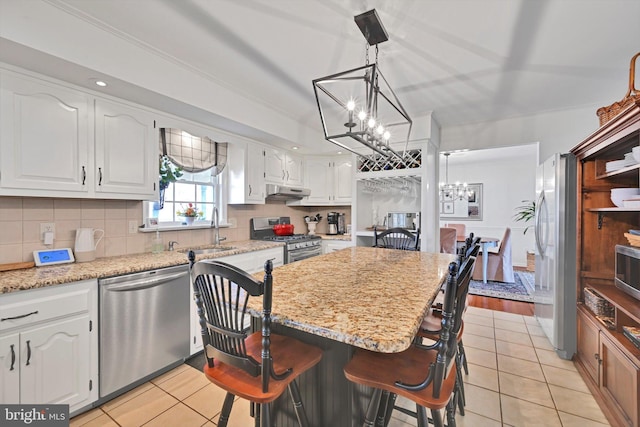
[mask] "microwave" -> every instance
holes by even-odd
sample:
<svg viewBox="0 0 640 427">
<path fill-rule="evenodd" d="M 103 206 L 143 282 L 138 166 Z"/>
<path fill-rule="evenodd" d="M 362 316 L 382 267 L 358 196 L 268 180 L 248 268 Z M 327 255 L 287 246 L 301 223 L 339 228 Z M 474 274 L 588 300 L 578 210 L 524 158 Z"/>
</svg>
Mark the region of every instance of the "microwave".
<svg viewBox="0 0 640 427">
<path fill-rule="evenodd" d="M 635 247 L 620 245 L 616 245 L 615 272 L 615 284 L 618 288 L 637 299 L 640 300 L 640 247 Z"/>
<path fill-rule="evenodd" d="M 420 212 L 387 212 L 386 224 L 388 228 L 394 228 L 398 227 L 413 230 L 420 228 Z"/>
</svg>

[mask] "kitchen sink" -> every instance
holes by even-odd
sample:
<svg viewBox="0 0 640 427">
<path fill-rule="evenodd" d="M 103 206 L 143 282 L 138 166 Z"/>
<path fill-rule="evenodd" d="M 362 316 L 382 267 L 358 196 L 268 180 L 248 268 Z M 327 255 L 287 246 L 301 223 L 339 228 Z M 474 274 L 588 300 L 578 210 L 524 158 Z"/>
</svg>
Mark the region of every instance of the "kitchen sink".
<svg viewBox="0 0 640 427">
<path fill-rule="evenodd" d="M 193 251 L 196 255 L 205 254 L 217 253 L 225 251 L 227 251 L 235 249 L 234 247 L 226 246 L 217 246 L 215 247 L 199 249 L 185 249 L 178 251 L 182 253 L 188 254 L 190 250 L 194 250 Z"/>
</svg>

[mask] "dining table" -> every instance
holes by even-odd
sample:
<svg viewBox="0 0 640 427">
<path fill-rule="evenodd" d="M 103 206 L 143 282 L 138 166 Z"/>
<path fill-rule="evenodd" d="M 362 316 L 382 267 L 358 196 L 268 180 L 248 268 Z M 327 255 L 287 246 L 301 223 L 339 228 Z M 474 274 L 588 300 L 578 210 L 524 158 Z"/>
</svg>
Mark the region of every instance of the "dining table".
<svg viewBox="0 0 640 427">
<path fill-rule="evenodd" d="M 312 426 L 358 426 L 362 424 L 365 409 L 371 390 L 348 382 L 343 373 L 343 368 L 357 348 L 386 353 L 402 352 L 412 344 L 422 321 L 447 278 L 450 263 L 456 261 L 455 255 L 448 254 L 366 247 L 351 247 L 323 255 L 314 257 L 277 267 L 273 270 L 273 299 L 271 316 L 273 332 L 293 337 L 323 349 L 323 358 L 317 366 L 299 377 L 298 381 L 306 411 Z M 289 396 L 283 396 L 274 403 L 275 424 L 280 427 L 299 426 Z M 258 330 L 261 306 L 258 302 L 248 308 L 254 316 L 253 328 Z M 256 273 L 254 277 L 262 279 L 264 273 Z"/>
</svg>

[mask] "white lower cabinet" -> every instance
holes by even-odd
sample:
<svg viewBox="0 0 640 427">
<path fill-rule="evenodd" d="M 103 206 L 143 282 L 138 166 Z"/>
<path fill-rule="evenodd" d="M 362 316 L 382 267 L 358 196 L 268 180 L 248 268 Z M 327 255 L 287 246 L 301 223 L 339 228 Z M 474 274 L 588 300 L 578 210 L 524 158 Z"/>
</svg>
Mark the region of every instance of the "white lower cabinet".
<svg viewBox="0 0 640 427">
<path fill-rule="evenodd" d="M 335 240 L 323 239 L 322 244 L 323 254 L 325 254 L 339 250 L 349 247 L 354 246 L 351 240 Z"/>
<path fill-rule="evenodd" d="M 15 404 L 20 403 L 20 377 L 19 372 L 20 368 L 19 355 L 20 346 L 19 333 L 0 336 L 0 403 L 7 404 Z"/>
<path fill-rule="evenodd" d="M 264 269 L 264 264 L 268 259 L 272 259 L 274 268 L 284 264 L 284 247 L 274 248 L 251 252 L 219 258 L 217 260 L 233 265 L 249 273 L 255 273 Z M 191 319 L 191 330 L 190 351 L 192 355 L 203 349 L 201 330 L 199 323 L 199 319 L 196 306 L 194 301 L 193 290 L 191 287 L 191 303 L 190 307 Z"/>
<path fill-rule="evenodd" d="M 98 397 L 97 283 L 94 279 L 70 284 L 8 294 L 0 296 L 0 310 L 2 317 L 0 328 L 0 403 L 48 404 L 69 404 L 71 413 L 93 403 Z"/>
</svg>

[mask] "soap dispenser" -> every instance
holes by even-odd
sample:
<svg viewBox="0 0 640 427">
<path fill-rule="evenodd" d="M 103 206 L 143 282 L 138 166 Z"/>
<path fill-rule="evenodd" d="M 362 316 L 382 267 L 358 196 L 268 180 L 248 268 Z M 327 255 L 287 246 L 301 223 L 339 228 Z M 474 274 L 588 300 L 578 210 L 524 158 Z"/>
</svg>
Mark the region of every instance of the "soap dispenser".
<svg viewBox="0 0 640 427">
<path fill-rule="evenodd" d="M 160 235 L 159 230 L 156 230 L 156 235 L 154 239 L 152 240 L 151 249 L 152 253 L 160 253 L 164 251 L 164 248 L 163 241 Z"/>
</svg>

